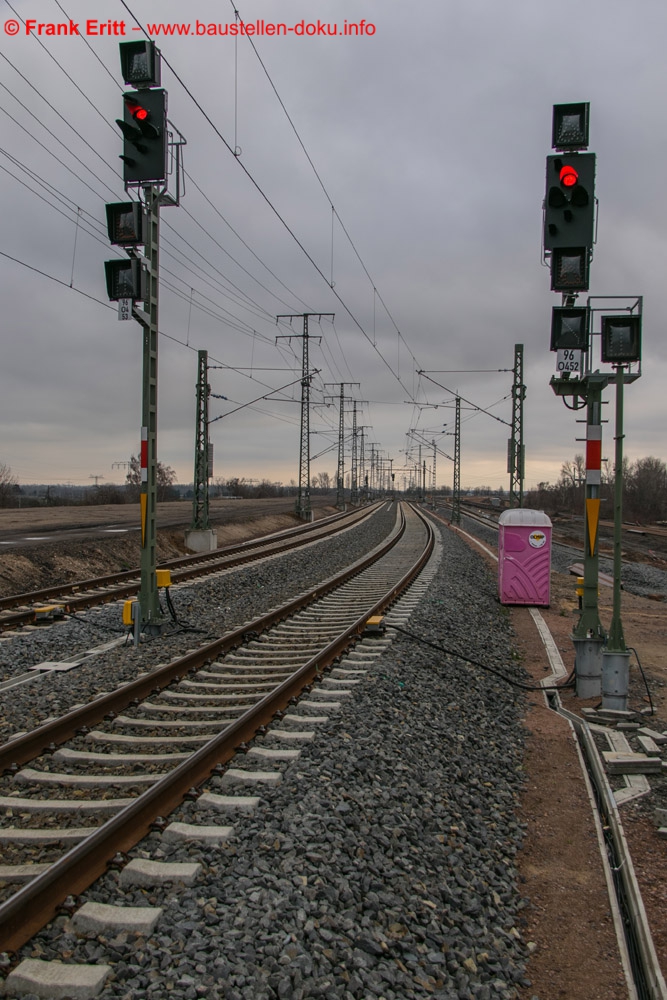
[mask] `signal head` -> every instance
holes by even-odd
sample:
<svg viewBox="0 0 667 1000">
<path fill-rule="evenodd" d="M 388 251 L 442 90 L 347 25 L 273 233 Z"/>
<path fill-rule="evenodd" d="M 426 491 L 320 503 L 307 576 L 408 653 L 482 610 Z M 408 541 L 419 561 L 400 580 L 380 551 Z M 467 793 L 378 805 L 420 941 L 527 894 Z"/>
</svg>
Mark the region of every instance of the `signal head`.
<svg viewBox="0 0 667 1000">
<path fill-rule="evenodd" d="M 588 148 L 589 142 L 589 113 L 590 103 L 562 104 L 553 106 L 552 134 L 552 148 L 565 151 L 574 151 Z"/>
<path fill-rule="evenodd" d="M 124 180 L 126 184 L 164 181 L 167 175 L 167 163 L 168 135 L 166 92 L 164 89 L 146 89 L 138 92 L 134 91 L 123 93 L 124 111 L 124 120 L 116 120 L 125 140 L 122 158 L 124 164 Z"/>
<path fill-rule="evenodd" d="M 550 350 L 555 352 L 562 349 L 587 351 L 589 336 L 589 317 L 590 311 L 588 307 L 553 307 L 552 312 L 551 341 Z"/>
<path fill-rule="evenodd" d="M 576 292 L 588 290 L 589 286 L 589 251 L 587 247 L 576 247 L 574 248 L 557 248 L 552 250 L 551 257 L 551 290 L 561 292 Z"/>
<path fill-rule="evenodd" d="M 546 187 L 544 223 L 544 249 L 548 251 L 558 248 L 587 247 L 592 248 L 594 240 L 595 200 L 595 153 L 572 153 L 547 156 L 546 165 Z"/>
<path fill-rule="evenodd" d="M 161 82 L 161 62 L 160 53 L 153 41 L 133 41 L 119 44 L 122 74 L 125 83 L 140 88 L 159 87 Z"/>
<path fill-rule="evenodd" d="M 638 362 L 641 358 L 641 315 L 616 315 L 614 316 L 603 316 L 601 320 L 601 356 L 604 363 L 618 364 Z"/>
</svg>

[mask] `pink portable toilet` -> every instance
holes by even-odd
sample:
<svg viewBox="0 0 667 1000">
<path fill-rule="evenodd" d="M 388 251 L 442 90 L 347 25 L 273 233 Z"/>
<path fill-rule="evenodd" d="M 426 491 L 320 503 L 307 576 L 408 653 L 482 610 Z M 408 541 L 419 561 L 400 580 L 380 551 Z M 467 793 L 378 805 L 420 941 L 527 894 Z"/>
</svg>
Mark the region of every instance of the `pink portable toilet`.
<svg viewBox="0 0 667 1000">
<path fill-rule="evenodd" d="M 549 517 L 542 511 L 517 508 L 504 511 L 499 517 L 498 558 L 498 579 L 500 603 L 507 604 L 550 606 L 551 537 L 552 525 Z"/>
</svg>

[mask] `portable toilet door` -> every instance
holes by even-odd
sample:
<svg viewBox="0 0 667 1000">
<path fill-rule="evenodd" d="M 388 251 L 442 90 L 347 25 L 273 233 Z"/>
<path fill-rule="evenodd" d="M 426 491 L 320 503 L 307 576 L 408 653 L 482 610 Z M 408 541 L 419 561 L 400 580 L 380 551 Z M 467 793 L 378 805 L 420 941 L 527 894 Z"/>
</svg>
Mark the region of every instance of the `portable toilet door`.
<svg viewBox="0 0 667 1000">
<path fill-rule="evenodd" d="M 499 597 L 502 604 L 550 606 L 551 538 L 552 524 L 545 512 L 521 508 L 503 511 L 499 519 L 498 556 L 498 577 Z"/>
</svg>

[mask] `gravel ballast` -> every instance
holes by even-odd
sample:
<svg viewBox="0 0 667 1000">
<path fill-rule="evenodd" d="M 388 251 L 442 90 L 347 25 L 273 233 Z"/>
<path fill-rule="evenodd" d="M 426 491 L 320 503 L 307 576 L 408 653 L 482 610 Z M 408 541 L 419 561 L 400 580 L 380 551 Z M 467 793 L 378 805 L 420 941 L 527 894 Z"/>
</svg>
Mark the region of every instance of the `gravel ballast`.
<svg viewBox="0 0 667 1000">
<path fill-rule="evenodd" d="M 191 889 L 120 888 L 118 872 L 110 872 L 84 895 L 85 900 L 134 906 L 159 905 L 165 912 L 150 937 L 128 933 L 76 936 L 68 918 L 60 917 L 21 952 L 23 957 L 109 964 L 112 968 L 100 1000 L 148 998 L 231 1000 L 322 997 L 350 1000 L 438 997 L 450 1000 L 511 1000 L 518 984 L 528 988 L 523 965 L 530 947 L 520 936 L 522 902 L 514 862 L 523 833 L 514 813 L 522 784 L 523 700 L 521 692 L 492 674 L 394 632 L 394 639 L 337 711 L 319 709 L 330 721 L 314 726 L 316 733 L 296 761 L 273 764 L 283 775 L 279 785 L 252 790 L 261 800 L 253 815 L 233 816 L 233 838 L 219 846 L 165 841 L 155 832 L 130 854 L 170 862 L 199 862 L 204 867 Z M 429 589 L 404 627 L 415 634 L 521 679 L 524 673 L 514 657 L 508 614 L 497 602 L 494 577 L 459 537 L 440 528 L 443 557 Z M 172 819 L 209 825 L 221 822 L 219 814 L 188 803 Z M 215 778 L 207 790 L 230 793 L 228 785 Z M 270 735 L 254 745 L 276 746 Z M 233 766 L 253 767 L 248 756 Z"/>
<path fill-rule="evenodd" d="M 78 703 L 86 703 L 102 691 L 110 690 L 159 664 L 167 662 L 195 647 L 243 624 L 333 575 L 380 544 L 392 530 L 396 516 L 395 509 L 387 505 L 362 524 L 344 531 L 340 536 L 310 545 L 282 558 L 267 559 L 244 568 L 227 570 L 213 578 L 171 588 L 172 598 L 179 619 L 194 628 L 143 643 L 136 650 L 131 644 L 97 656 L 68 672 L 53 672 L 5 694 L 0 719 L 0 742 L 6 741 L 14 732 L 34 728 L 48 717 L 62 713 Z M 0 641 L 0 682 L 16 677 L 40 662 L 64 660 L 126 634 L 119 604 L 97 608 L 62 623 L 34 630 L 25 630 L 17 637 Z"/>
<path fill-rule="evenodd" d="M 621 578 L 623 589 L 630 593 L 645 596 L 659 594 L 667 598 L 667 572 L 645 563 L 624 561 L 622 565 Z M 573 563 L 581 562 L 583 558 L 583 542 L 581 550 L 554 542 L 552 543 L 551 564 L 553 570 L 566 574 Z M 496 528 L 488 527 L 473 519 L 462 515 L 461 526 L 469 533 L 496 549 L 498 541 L 498 532 Z M 605 557 L 599 557 L 599 572 L 613 576 L 613 561 Z"/>
</svg>

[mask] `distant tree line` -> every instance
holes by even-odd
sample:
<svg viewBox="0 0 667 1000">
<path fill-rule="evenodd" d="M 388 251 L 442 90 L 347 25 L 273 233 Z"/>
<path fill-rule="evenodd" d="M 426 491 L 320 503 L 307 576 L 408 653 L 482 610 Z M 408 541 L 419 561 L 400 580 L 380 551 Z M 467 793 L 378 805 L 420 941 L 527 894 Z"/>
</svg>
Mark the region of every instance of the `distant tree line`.
<svg viewBox="0 0 667 1000">
<path fill-rule="evenodd" d="M 641 523 L 651 523 L 667 520 L 667 467 L 664 461 L 653 456 L 639 459 L 632 463 L 624 458 L 622 470 L 623 488 L 622 510 L 623 520 Z M 524 506 L 543 510 L 551 514 L 559 511 L 580 514 L 584 508 L 586 471 L 584 455 L 576 454 L 574 460 L 563 463 L 558 481 L 553 485 L 547 482 L 539 483 L 537 489 L 525 494 Z M 603 461 L 601 492 L 603 516 L 612 517 L 613 507 L 615 470 Z"/>
<path fill-rule="evenodd" d="M 17 478 L 7 465 L 0 463 L 0 507 L 60 506 L 85 505 L 138 503 L 141 486 L 141 474 L 140 461 L 137 456 L 130 456 L 125 485 L 108 484 L 104 483 L 90 487 L 48 486 L 40 488 L 40 495 L 35 495 L 36 491 L 28 492 L 19 486 Z M 181 499 L 174 485 L 177 479 L 176 474 L 172 468 L 158 461 L 156 474 L 157 494 L 158 502 Z"/>
<path fill-rule="evenodd" d="M 292 482 L 292 488 L 286 487 L 281 482 L 272 482 L 267 479 L 258 480 L 241 477 L 231 477 L 227 478 L 217 477 L 209 493 L 211 498 L 222 498 L 231 497 L 247 499 L 278 497 L 289 495 L 296 486 Z"/>
<path fill-rule="evenodd" d="M 13 507 L 18 505 L 17 498 L 20 493 L 20 489 L 17 479 L 12 473 L 10 467 L 3 463 L 0 463 L 0 507 Z"/>
</svg>

